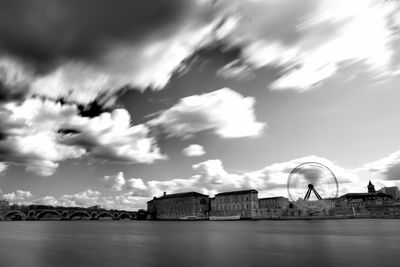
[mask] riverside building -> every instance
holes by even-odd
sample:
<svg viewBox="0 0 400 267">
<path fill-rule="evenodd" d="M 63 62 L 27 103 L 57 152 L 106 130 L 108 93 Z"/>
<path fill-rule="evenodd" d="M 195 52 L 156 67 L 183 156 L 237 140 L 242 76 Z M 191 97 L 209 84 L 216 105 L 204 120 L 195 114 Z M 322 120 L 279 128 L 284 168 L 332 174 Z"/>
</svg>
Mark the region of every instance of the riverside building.
<svg viewBox="0 0 400 267">
<path fill-rule="evenodd" d="M 288 207 L 290 203 L 288 199 L 282 196 L 278 196 L 276 197 L 260 198 L 258 201 L 259 205 L 259 209 L 277 209 L 286 208 Z"/>
<path fill-rule="evenodd" d="M 249 219 L 254 217 L 258 208 L 258 191 L 252 189 L 248 190 L 244 190 L 227 192 L 220 193 L 215 195 L 215 197 L 211 199 L 211 210 L 210 215 L 214 217 L 237 216 L 243 219 Z"/>
<path fill-rule="evenodd" d="M 209 210 L 209 196 L 196 192 L 190 192 L 171 194 L 167 194 L 164 192 L 163 196 L 159 197 L 155 197 L 151 200 L 147 202 L 147 210 L 150 215 L 153 219 L 175 220 L 179 219 L 186 220 L 207 219 Z"/>
</svg>

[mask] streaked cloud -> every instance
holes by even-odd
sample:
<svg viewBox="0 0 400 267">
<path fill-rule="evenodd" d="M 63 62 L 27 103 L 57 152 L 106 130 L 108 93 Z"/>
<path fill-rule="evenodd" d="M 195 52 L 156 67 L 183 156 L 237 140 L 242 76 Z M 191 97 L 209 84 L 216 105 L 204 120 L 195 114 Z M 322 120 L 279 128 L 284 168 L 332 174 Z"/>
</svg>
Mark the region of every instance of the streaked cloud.
<svg viewBox="0 0 400 267">
<path fill-rule="evenodd" d="M 124 88 L 143 90 L 150 88 L 155 89 L 162 89 L 183 60 L 192 54 L 197 49 L 210 43 L 221 18 L 216 15 L 209 2 L 189 1 L 146 1 L 146 3 L 134 3 L 127 0 L 117 4 L 109 0 L 93 1 L 89 0 L 79 4 L 68 1 L 34 1 L 27 3 L 20 1 L 0 5 L 0 17 L 4 17 L 0 32 L 1 53 L 17 59 L 20 65 L 21 77 L 28 76 L 27 85 L 29 93 L 55 99 L 62 98 L 82 104 L 87 104 L 98 98 L 107 98 Z M 31 14 L 28 20 L 27 11 Z"/>
<path fill-rule="evenodd" d="M 400 10 L 398 1 L 336 1 L 327 0 L 323 1 L 266 1 L 219 1 L 220 8 L 224 10 L 231 9 L 230 18 L 234 23 L 230 30 L 229 42 L 235 45 L 239 44 L 243 46 L 243 62 L 258 68 L 265 66 L 279 66 L 283 68 L 281 77 L 270 85 L 273 90 L 280 90 L 291 89 L 299 91 L 304 91 L 317 87 L 327 79 L 336 74 L 341 67 L 354 62 L 363 62 L 370 73 L 371 77 L 390 75 L 399 68 L 398 62 L 393 62 L 393 55 L 398 53 L 398 46 L 395 41 L 399 38 L 398 30 L 399 24 L 397 18 Z"/>
<path fill-rule="evenodd" d="M 174 136 L 186 138 L 193 136 L 195 133 L 207 130 L 212 130 L 216 134 L 224 138 L 228 138 L 251 137 L 260 135 L 266 124 L 257 121 L 254 112 L 254 107 L 255 101 L 253 97 L 245 97 L 229 88 L 223 88 L 218 90 L 200 95 L 195 95 L 183 98 L 176 104 L 163 112 L 157 117 L 147 123 L 153 127 L 157 126 L 161 127 L 161 130 L 170 136 Z"/>
<path fill-rule="evenodd" d="M 385 180 L 389 180 L 391 181 L 396 180 L 400 180 L 400 151 L 398 151 L 393 153 L 388 156 L 373 162 L 368 163 L 363 166 L 362 169 L 363 170 L 371 172 L 371 173 L 379 175 L 379 177 Z"/>
</svg>

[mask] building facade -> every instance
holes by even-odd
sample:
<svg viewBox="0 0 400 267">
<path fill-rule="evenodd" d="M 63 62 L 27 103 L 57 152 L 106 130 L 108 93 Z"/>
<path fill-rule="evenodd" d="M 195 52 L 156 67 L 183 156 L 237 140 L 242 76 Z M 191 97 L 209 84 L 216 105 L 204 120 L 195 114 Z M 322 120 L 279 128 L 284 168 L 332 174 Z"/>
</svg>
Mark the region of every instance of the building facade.
<svg viewBox="0 0 400 267">
<path fill-rule="evenodd" d="M 357 207 L 376 206 L 380 206 L 392 201 L 393 197 L 389 195 L 379 192 L 376 193 L 349 193 L 344 195 L 340 197 L 336 203 L 337 208 L 338 207 Z"/>
<path fill-rule="evenodd" d="M 258 205 L 259 209 L 277 209 L 286 208 L 288 207 L 290 203 L 288 199 L 282 196 L 277 196 L 279 197 L 275 197 L 261 198 L 258 200 L 259 204 Z"/>
<path fill-rule="evenodd" d="M 248 219 L 254 217 L 258 208 L 258 192 L 253 189 L 249 189 L 251 190 L 246 190 L 226 192 L 220 193 L 215 195 L 215 197 L 211 199 L 211 210 L 210 215 L 215 216 L 235 216 L 240 215 L 240 218 Z"/>
<path fill-rule="evenodd" d="M 164 195 L 160 197 L 155 197 L 151 200 L 147 202 L 147 210 L 150 215 L 153 219 L 175 220 L 178 219 L 207 219 L 210 205 L 209 204 L 209 196 L 196 192 L 190 192 L 171 194 L 166 194 L 164 191 Z"/>
</svg>

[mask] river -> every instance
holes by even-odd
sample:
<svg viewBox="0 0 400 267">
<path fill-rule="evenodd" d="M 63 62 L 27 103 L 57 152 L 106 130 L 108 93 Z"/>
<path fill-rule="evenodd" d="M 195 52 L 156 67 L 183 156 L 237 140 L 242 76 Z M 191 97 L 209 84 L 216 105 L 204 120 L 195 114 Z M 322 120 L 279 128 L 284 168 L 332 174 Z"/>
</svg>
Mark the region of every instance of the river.
<svg viewBox="0 0 400 267">
<path fill-rule="evenodd" d="M 400 266 L 400 220 L 352 219 L 346 220 L 275 221 L 233 221 L 227 222 L 205 221 L 190 222 L 146 221 L 30 221 L 0 222 L 0 267 L 50 267 L 59 266 L 63 267 L 110 266 L 324 266 Z"/>
</svg>

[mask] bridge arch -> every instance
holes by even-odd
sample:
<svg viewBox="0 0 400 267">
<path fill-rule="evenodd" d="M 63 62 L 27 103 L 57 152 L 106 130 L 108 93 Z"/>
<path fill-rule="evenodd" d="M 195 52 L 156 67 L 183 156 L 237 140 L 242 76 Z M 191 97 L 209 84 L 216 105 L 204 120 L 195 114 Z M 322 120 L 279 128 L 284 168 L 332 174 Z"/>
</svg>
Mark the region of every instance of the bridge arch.
<svg viewBox="0 0 400 267">
<path fill-rule="evenodd" d="M 80 219 L 84 218 L 83 217 L 83 215 L 86 219 L 90 219 L 92 218 L 90 214 L 88 212 L 84 211 L 74 211 L 72 212 L 68 215 L 65 217 L 69 220 L 71 220 L 74 216 L 79 215 L 80 215 Z"/>
<path fill-rule="evenodd" d="M 105 211 L 106 212 L 100 212 L 96 215 L 95 219 L 97 219 L 97 220 L 102 218 L 105 217 L 111 217 L 109 218 L 113 219 L 115 218 L 113 214 L 109 212 Z"/>
<path fill-rule="evenodd" d="M 60 219 L 60 221 L 63 217 L 58 211 L 54 210 L 46 210 L 39 212 L 36 216 L 36 220 L 41 220 L 45 217 L 43 216 L 50 215 L 55 215 L 56 217 L 56 219 Z"/>
<path fill-rule="evenodd" d="M 131 220 L 132 218 L 132 216 L 128 213 L 122 213 L 118 215 L 117 214 L 116 219 L 122 220 L 120 219 L 127 219 Z"/>
<path fill-rule="evenodd" d="M 17 210 L 11 211 L 9 211 L 3 215 L 3 220 L 10 220 L 17 219 L 26 220 L 27 217 L 26 214 L 21 211 Z"/>
</svg>

